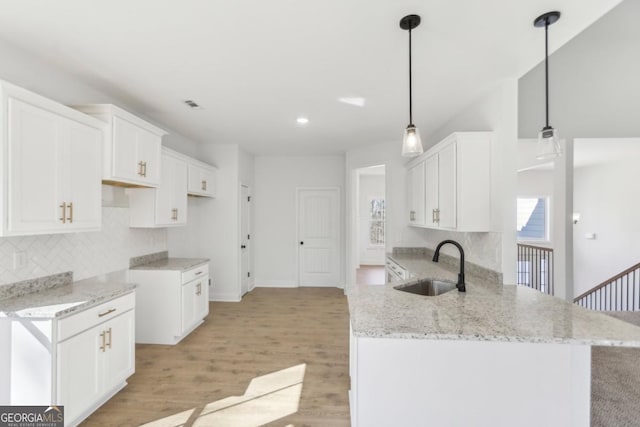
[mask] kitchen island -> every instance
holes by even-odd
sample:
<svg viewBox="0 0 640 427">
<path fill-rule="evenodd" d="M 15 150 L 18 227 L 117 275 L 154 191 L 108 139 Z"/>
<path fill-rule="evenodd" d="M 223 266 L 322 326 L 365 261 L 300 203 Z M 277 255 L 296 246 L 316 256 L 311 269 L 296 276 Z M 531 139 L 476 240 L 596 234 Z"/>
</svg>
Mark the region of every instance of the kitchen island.
<svg viewBox="0 0 640 427">
<path fill-rule="evenodd" d="M 525 287 L 500 285 L 490 275 L 478 276 L 468 274 L 465 294 L 454 290 L 435 297 L 420 296 L 395 290 L 392 286 L 353 286 L 348 291 L 351 326 L 350 365 L 352 426 L 588 426 L 590 417 L 590 379 L 591 345 L 640 347 L 640 328 L 585 309 Z M 456 280 L 457 268 L 431 262 L 429 254 L 395 254 L 390 258 L 410 272 L 412 278 L 395 284 L 408 284 L 427 277 Z"/>
</svg>

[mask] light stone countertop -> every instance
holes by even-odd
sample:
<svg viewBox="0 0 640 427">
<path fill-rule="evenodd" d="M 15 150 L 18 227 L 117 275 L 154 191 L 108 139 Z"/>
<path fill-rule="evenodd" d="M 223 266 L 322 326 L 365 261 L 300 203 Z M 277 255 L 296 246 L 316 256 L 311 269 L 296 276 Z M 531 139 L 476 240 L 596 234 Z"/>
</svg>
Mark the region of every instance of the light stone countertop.
<svg viewBox="0 0 640 427">
<path fill-rule="evenodd" d="M 354 335 L 360 337 L 453 340 L 585 344 L 590 345 L 640 347 L 640 328 L 600 313 L 594 312 L 523 286 L 502 285 L 467 274 L 465 294 L 454 290 L 435 297 L 420 296 L 392 289 L 395 285 L 413 283 L 422 278 L 430 277 L 456 281 L 458 271 L 440 263 L 434 263 L 423 255 L 413 254 L 394 254 L 389 256 L 413 275 L 410 279 L 386 285 L 352 285 L 347 291 L 351 323 Z"/>
<path fill-rule="evenodd" d="M 123 270 L 107 274 L 25 294 L 6 299 L 0 300 L 0 317 L 49 319 L 58 318 L 123 295 L 135 290 L 135 284 L 126 282 L 126 270 Z"/>
<path fill-rule="evenodd" d="M 209 259 L 203 258 L 167 258 L 140 265 L 129 268 L 132 270 L 157 270 L 180 271 L 185 271 L 198 266 L 209 263 Z"/>
</svg>

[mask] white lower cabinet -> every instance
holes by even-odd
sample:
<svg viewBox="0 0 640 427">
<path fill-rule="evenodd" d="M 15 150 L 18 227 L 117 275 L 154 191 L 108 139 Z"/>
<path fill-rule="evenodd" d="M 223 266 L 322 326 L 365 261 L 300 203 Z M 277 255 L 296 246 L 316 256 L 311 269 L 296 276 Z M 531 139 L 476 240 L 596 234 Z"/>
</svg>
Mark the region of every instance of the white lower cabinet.
<svg viewBox="0 0 640 427">
<path fill-rule="evenodd" d="M 0 384 L 0 405 L 64 405 L 65 426 L 76 426 L 125 386 L 127 378 L 135 372 L 135 293 L 132 292 L 108 301 L 71 314 L 59 319 L 0 318 L 0 327 L 8 338 L 7 362 L 0 366 L 0 377 L 8 380 Z"/>
<path fill-rule="evenodd" d="M 208 290 L 209 272 L 207 263 L 190 269 L 184 272 L 177 270 L 149 270 L 135 269 L 129 270 L 129 281 L 137 284 L 136 327 L 135 339 L 137 343 L 175 345 L 190 333 L 203 322 L 209 311 L 209 301 Z"/>
<path fill-rule="evenodd" d="M 135 360 L 134 333 L 135 316 L 133 308 L 109 321 L 102 323 L 59 343 L 57 347 L 58 361 L 58 399 L 65 407 L 65 417 L 70 420 L 76 420 L 89 408 L 95 403 L 110 397 L 121 388 L 120 385 L 134 372 Z"/>
</svg>

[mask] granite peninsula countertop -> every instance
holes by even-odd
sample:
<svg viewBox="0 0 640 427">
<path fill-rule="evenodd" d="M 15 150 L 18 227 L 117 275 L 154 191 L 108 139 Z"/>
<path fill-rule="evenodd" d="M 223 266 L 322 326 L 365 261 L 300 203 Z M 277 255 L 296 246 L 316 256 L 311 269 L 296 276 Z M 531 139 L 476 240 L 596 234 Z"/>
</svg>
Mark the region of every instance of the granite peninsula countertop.
<svg viewBox="0 0 640 427">
<path fill-rule="evenodd" d="M 162 259 L 139 265 L 129 268 L 132 270 L 158 270 L 181 271 L 185 271 L 198 266 L 208 263 L 210 259 L 204 258 L 165 258 Z"/>
<path fill-rule="evenodd" d="M 78 281 L 73 282 L 69 273 L 67 282 L 60 282 L 51 287 L 46 287 L 40 290 L 36 286 L 28 293 L 23 293 L 10 298 L 0 300 L 0 317 L 44 319 L 58 318 L 126 294 L 135 291 L 135 284 L 127 283 L 125 270 L 115 272 Z"/>
<path fill-rule="evenodd" d="M 394 290 L 393 286 L 412 283 L 427 277 L 456 281 L 458 269 L 439 263 L 434 263 L 424 254 L 394 254 L 387 255 L 410 272 L 412 276 L 408 280 L 385 285 L 353 285 L 347 290 L 352 330 L 356 337 L 452 340 L 584 344 L 590 345 L 640 347 L 640 328 L 600 313 L 594 312 L 523 286 L 502 285 L 486 276 L 466 275 L 466 293 L 461 293 L 456 290 L 434 297 L 422 296 Z"/>
</svg>

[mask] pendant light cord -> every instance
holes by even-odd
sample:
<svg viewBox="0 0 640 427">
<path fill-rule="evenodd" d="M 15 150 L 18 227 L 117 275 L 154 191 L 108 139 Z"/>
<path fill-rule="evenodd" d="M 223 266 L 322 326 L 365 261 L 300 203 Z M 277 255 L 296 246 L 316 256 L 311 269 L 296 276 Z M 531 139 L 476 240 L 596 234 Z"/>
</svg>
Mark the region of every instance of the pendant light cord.
<svg viewBox="0 0 640 427">
<path fill-rule="evenodd" d="M 549 128 L 549 79 L 548 74 L 549 76 L 548 63 L 548 33 L 549 23 L 548 18 L 545 22 L 545 101 L 546 123 L 546 128 Z"/>
<path fill-rule="evenodd" d="M 412 45 L 411 28 L 409 28 L 409 99 L 410 125 L 413 125 L 412 114 Z"/>
</svg>

